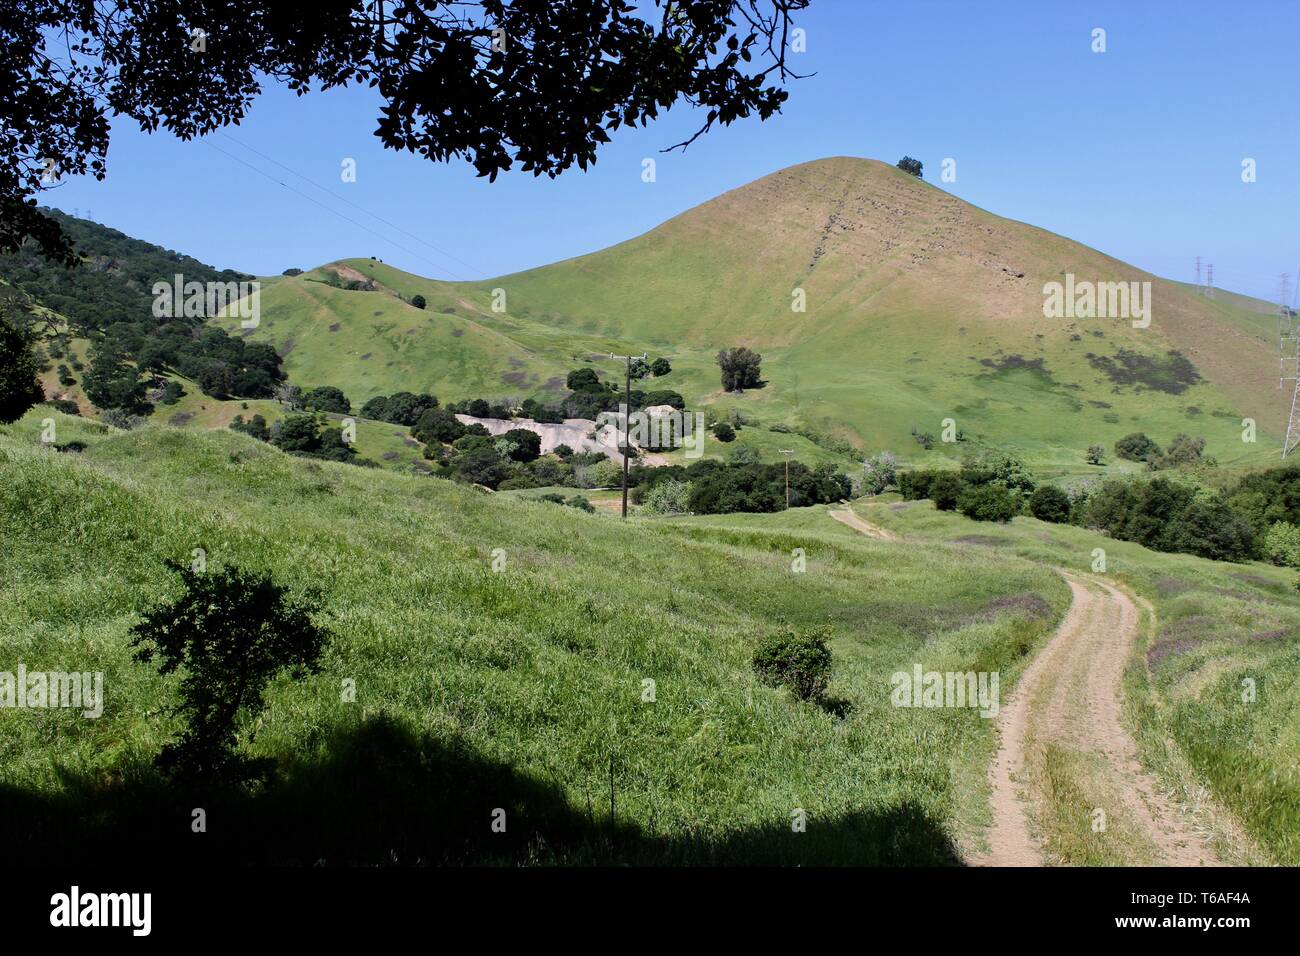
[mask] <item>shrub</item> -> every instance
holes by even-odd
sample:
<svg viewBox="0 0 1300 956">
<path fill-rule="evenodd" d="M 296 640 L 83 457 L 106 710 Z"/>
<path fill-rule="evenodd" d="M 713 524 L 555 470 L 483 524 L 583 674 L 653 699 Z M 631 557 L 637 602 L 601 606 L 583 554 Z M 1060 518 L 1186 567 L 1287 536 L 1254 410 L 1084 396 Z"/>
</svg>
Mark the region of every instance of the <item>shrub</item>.
<svg viewBox="0 0 1300 956">
<path fill-rule="evenodd" d="M 823 700 L 830 681 L 832 666 L 832 655 L 825 641 L 830 636 L 830 627 L 823 625 L 801 633 L 792 629 L 764 639 L 753 659 L 754 670 L 762 681 L 774 687 L 787 687 L 801 700 L 819 702 Z"/>
<path fill-rule="evenodd" d="M 863 492 L 873 495 L 878 494 L 897 484 L 897 457 L 888 451 L 882 451 L 876 455 L 868 458 L 864 462 Z"/>
<path fill-rule="evenodd" d="M 931 484 L 935 477 L 942 473 L 934 470 L 914 470 L 897 474 L 897 482 L 899 490 L 905 500 L 919 500 L 929 498 Z"/>
<path fill-rule="evenodd" d="M 1092 444 L 1087 450 L 1085 457 L 1087 463 L 1094 465 L 1100 465 L 1104 464 L 1105 450 L 1103 446 L 1099 444 Z"/>
<path fill-rule="evenodd" d="M 656 359 L 651 363 L 650 368 L 651 373 L 656 377 L 660 377 L 669 374 L 672 370 L 671 363 L 665 358 L 661 357 Z"/>
<path fill-rule="evenodd" d="M 181 670 L 180 702 L 171 709 L 186 725 L 179 738 L 163 747 L 158 759 L 159 766 L 179 776 L 206 780 L 243 777 L 252 764 L 236 757 L 238 722 L 261 711 L 265 686 L 279 674 L 287 672 L 294 680 L 320 671 L 318 661 L 330 634 L 311 619 L 322 607 L 314 592 L 295 600 L 268 576 L 232 568 L 197 572 L 171 561 L 167 566 L 181 575 L 183 595 L 143 613 L 142 620 L 131 628 L 134 661 L 149 663 L 159 658 L 158 672 L 165 676 Z"/>
<path fill-rule="evenodd" d="M 1021 499 L 1018 493 L 999 484 L 990 483 L 966 488 L 960 495 L 957 506 L 961 513 L 972 520 L 985 521 L 1008 522 L 1021 510 Z"/>
<path fill-rule="evenodd" d="M 672 479 L 666 479 L 655 483 L 643 497 L 643 507 L 648 513 L 662 515 L 684 514 L 688 512 L 691 488 L 691 483 Z"/>
<path fill-rule="evenodd" d="M 937 510 L 944 511 L 950 511 L 957 508 L 959 499 L 967 487 L 959 476 L 950 472 L 936 474 L 929 484 L 928 495 L 933 501 Z"/>
<path fill-rule="evenodd" d="M 967 484 L 976 486 L 991 483 L 998 483 L 1006 488 L 1027 493 L 1034 489 L 1035 483 L 1031 475 L 1020 460 L 1003 452 L 989 451 L 965 461 L 961 469 L 961 477 Z"/>
<path fill-rule="evenodd" d="M 1144 462 L 1161 454 L 1161 450 L 1158 444 L 1143 433 L 1139 432 L 1130 434 L 1115 442 L 1114 451 L 1117 457 L 1132 461 Z"/>
<path fill-rule="evenodd" d="M 1285 522 L 1277 522 L 1271 526 L 1265 536 L 1262 550 L 1265 557 L 1273 563 L 1277 565 L 1295 568 L 1300 568 L 1300 526 Z"/>
<path fill-rule="evenodd" d="M 502 437 L 514 446 L 509 452 L 509 456 L 512 460 L 520 462 L 530 462 L 540 457 L 541 441 L 541 436 L 531 430 L 515 428 L 506 432 Z"/>
<path fill-rule="evenodd" d="M 1222 501 L 1199 501 L 1194 501 L 1175 518 L 1160 541 L 1160 550 L 1180 551 L 1215 560 L 1234 561 L 1247 561 L 1254 553 L 1254 536 L 1249 522 Z"/>
<path fill-rule="evenodd" d="M 596 509 L 587 498 L 579 495 L 574 495 L 564 502 L 565 505 L 571 507 L 590 513 L 594 513 Z"/>
<path fill-rule="evenodd" d="M 1028 501 L 1029 511 L 1035 518 L 1052 523 L 1064 523 L 1068 521 L 1071 510 L 1071 503 L 1067 493 L 1053 485 L 1040 485 L 1030 496 Z"/>
<path fill-rule="evenodd" d="M 247 422 L 241 414 L 236 416 L 229 426 L 233 430 L 247 434 L 261 441 L 270 441 L 270 432 L 265 419 L 261 414 L 254 414 Z"/>
<path fill-rule="evenodd" d="M 760 462 L 760 454 L 757 448 L 750 445 L 732 445 L 726 452 L 726 461 L 732 465 L 745 465 L 756 464 Z"/>
<path fill-rule="evenodd" d="M 122 408 L 107 408 L 100 413 L 100 420 L 104 423 L 123 430 L 132 430 L 146 423 L 147 419 L 142 416 L 134 414 Z"/>
<path fill-rule="evenodd" d="M 425 298 L 421 295 L 417 294 L 412 297 L 410 304 L 414 307 L 421 310 L 425 309 L 427 304 Z"/>
<path fill-rule="evenodd" d="M 713 428 L 713 435 L 720 441 L 726 443 L 733 441 L 736 437 L 734 428 L 729 423 L 723 422 L 718 422 Z"/>
</svg>

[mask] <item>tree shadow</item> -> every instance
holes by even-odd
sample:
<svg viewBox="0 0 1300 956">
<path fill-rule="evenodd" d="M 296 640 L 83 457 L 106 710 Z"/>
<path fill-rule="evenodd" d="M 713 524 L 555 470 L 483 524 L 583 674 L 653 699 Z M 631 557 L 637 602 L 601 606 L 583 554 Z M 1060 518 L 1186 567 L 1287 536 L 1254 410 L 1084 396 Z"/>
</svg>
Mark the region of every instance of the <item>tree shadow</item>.
<svg viewBox="0 0 1300 956">
<path fill-rule="evenodd" d="M 793 833 L 789 818 L 719 836 L 665 836 L 624 819 L 610 828 L 607 792 L 600 802 L 603 809 L 575 810 L 558 785 L 523 775 L 507 764 L 484 759 L 458 743 L 418 735 L 397 721 L 383 715 L 335 732 L 317 746 L 324 759 L 293 758 L 266 783 L 253 789 L 201 790 L 170 786 L 149 764 L 133 765 L 112 779 L 61 771 L 61 790 L 51 794 L 0 784 L 0 818 L 6 822 L 6 843 L 35 865 L 78 865 L 114 861 L 185 866 L 240 865 L 957 865 L 958 853 L 941 827 L 916 805 L 904 804 L 879 812 L 855 811 L 833 819 L 809 818 L 805 832 Z M 205 811 L 206 832 L 194 832 L 194 809 Z M 504 832 L 492 826 L 504 810 Z"/>
</svg>

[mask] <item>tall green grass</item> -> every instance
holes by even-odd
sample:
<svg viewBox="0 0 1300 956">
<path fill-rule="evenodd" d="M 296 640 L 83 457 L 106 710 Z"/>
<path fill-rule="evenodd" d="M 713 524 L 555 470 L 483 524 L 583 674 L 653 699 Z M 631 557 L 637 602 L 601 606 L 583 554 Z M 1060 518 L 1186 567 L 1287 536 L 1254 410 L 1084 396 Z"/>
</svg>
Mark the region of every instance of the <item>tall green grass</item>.
<svg viewBox="0 0 1300 956">
<path fill-rule="evenodd" d="M 294 862 L 681 862 L 952 863 L 985 814 L 984 771 L 993 746 L 992 723 L 969 711 L 894 709 L 889 702 L 889 674 L 912 667 L 1003 671 L 1003 688 L 1052 629 L 1069 596 L 1056 576 L 1030 562 L 889 546 L 846 533 L 819 509 L 697 522 L 617 521 L 429 479 L 296 459 L 230 431 L 199 433 L 153 425 L 128 433 L 57 415 L 58 440 L 86 442 L 80 455 L 38 445 L 40 410 L 0 433 L 0 669 L 103 670 L 107 700 L 103 718 L 89 721 L 66 711 L 0 710 L 0 812 L 30 846 L 71 860 L 93 852 L 133 852 L 136 857 Z M 178 793 L 156 778 L 148 762 L 176 728 L 166 709 L 175 686 L 129 658 L 128 630 L 140 610 L 178 591 L 165 559 L 188 561 L 199 547 L 209 563 L 264 570 L 291 588 L 324 587 L 331 644 L 320 676 L 272 686 L 264 712 L 242 730 L 247 751 L 279 761 L 278 775 L 252 792 Z M 750 667 L 758 642 L 777 627 L 833 624 L 834 696 L 849 705 L 843 718 L 761 684 Z M 189 824 L 195 806 L 208 810 L 209 832 L 197 841 Z M 806 551 L 807 572 L 790 570 L 795 548 Z M 506 811 L 506 834 L 490 830 L 497 808 Z M 792 832 L 794 811 L 807 812 L 807 832 Z M 1041 599 L 1004 605 L 1006 594 L 1040 595 Z M 344 680 L 355 681 L 356 702 L 344 701 Z M 643 701 L 647 679 L 655 681 L 655 703 Z"/>
</svg>

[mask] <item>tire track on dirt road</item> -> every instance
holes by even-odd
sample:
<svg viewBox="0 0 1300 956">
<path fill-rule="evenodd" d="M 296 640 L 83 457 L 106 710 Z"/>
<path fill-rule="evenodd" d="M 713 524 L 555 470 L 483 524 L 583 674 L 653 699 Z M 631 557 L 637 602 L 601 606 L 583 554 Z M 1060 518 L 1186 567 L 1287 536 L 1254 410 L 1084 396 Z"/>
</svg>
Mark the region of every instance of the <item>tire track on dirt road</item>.
<svg viewBox="0 0 1300 956">
<path fill-rule="evenodd" d="M 1176 807 L 1162 795 L 1153 778 L 1141 765 L 1136 744 L 1123 725 L 1122 677 L 1138 638 L 1140 613 L 1132 597 L 1110 583 L 1055 567 L 1072 591 L 1072 600 L 1064 621 L 1022 675 L 1010 699 L 1000 707 L 999 748 L 989 768 L 993 822 L 988 832 L 989 851 L 970 855 L 968 864 L 992 866 L 1041 866 L 1047 862 L 1031 825 L 1026 764 L 1041 758 L 1041 749 L 1052 744 L 1072 752 L 1102 758 L 1114 805 L 1105 808 L 1111 824 L 1138 835 L 1155 859 L 1130 861 L 1179 866 L 1222 865 L 1222 861 Z M 869 523 L 851 511 L 832 511 L 830 516 L 864 534 L 881 540 L 898 541 L 899 536 Z"/>
</svg>

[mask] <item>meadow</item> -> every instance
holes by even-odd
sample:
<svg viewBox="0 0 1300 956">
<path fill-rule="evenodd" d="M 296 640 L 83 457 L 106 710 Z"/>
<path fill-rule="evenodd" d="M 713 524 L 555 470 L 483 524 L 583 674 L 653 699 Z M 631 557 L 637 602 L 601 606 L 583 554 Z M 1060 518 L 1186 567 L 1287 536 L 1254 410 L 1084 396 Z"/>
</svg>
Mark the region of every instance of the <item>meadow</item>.
<svg viewBox="0 0 1300 956">
<path fill-rule="evenodd" d="M 754 521 L 620 521 L 424 478 L 292 458 L 240 434 L 146 426 L 130 432 L 55 414 L 59 442 L 84 442 L 80 454 L 40 445 L 40 409 L 0 433 L 0 649 L 5 669 L 104 671 L 107 705 L 98 721 L 57 710 L 0 710 L 0 808 L 20 849 L 68 861 L 128 850 L 137 859 L 349 864 L 647 862 L 953 864 L 987 818 L 984 768 L 993 746 L 992 723 L 969 710 L 899 709 L 889 705 L 889 675 L 919 660 L 939 670 L 1001 670 L 1004 690 L 1056 624 L 1069 594 L 1053 572 L 1018 557 L 994 563 L 959 549 L 899 548 L 861 538 L 812 508 Z M 320 587 L 332 640 L 321 675 L 273 684 L 262 713 L 242 728 L 247 753 L 276 760 L 276 774 L 253 790 L 196 793 L 167 788 L 150 761 L 178 728 L 167 708 L 175 685 L 131 658 L 127 632 L 140 611 L 179 590 L 165 560 L 188 562 L 198 547 L 211 565 L 263 570 L 295 590 Z M 834 710 L 803 702 L 758 680 L 750 663 L 759 641 L 776 630 L 832 626 Z M 190 832 L 193 808 L 207 810 L 208 833 Z M 506 834 L 489 829 L 495 808 L 506 811 Z M 796 548 L 805 549 L 806 572 L 791 570 Z M 807 813 L 806 833 L 791 828 L 797 810 Z"/>
</svg>

